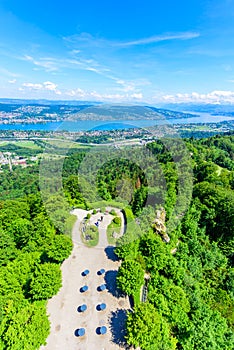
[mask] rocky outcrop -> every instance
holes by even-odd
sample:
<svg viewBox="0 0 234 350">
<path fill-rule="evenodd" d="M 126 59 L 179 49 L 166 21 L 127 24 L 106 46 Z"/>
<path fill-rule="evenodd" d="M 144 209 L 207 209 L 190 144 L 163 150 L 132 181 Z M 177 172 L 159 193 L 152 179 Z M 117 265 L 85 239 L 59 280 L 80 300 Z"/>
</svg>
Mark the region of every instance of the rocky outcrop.
<svg viewBox="0 0 234 350">
<path fill-rule="evenodd" d="M 168 243 L 170 242 L 170 238 L 166 232 L 166 224 L 165 226 L 166 213 L 164 208 L 162 208 L 156 211 L 156 217 L 154 221 L 152 226 L 155 232 L 155 233 L 160 234 L 160 235 L 165 242 Z"/>
</svg>

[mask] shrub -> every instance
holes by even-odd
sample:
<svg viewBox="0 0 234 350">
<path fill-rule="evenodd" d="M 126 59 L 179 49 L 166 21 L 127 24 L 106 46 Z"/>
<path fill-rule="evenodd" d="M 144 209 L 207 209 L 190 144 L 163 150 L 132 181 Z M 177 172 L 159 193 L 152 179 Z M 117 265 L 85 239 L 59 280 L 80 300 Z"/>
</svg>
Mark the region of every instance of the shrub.
<svg viewBox="0 0 234 350">
<path fill-rule="evenodd" d="M 117 215 L 114 209 L 111 209 L 109 213 L 110 214 L 114 216 L 116 216 Z"/>
<path fill-rule="evenodd" d="M 118 225 L 121 225 L 121 218 L 119 217 L 115 217 L 113 220 L 114 223 Z"/>
</svg>

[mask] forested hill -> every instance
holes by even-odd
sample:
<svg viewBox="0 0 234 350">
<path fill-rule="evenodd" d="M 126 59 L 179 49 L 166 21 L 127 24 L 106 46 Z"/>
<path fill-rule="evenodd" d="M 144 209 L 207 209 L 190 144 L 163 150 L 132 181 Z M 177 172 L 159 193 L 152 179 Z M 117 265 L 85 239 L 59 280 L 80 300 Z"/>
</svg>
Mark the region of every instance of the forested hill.
<svg viewBox="0 0 234 350">
<path fill-rule="evenodd" d="M 118 276 L 118 286 L 134 300 L 133 311 L 128 315 L 126 339 L 129 345 L 139 346 L 143 350 L 230 350 L 234 348 L 233 330 L 234 314 L 234 240 L 233 236 L 234 218 L 234 135 L 226 135 L 197 140 L 186 138 L 180 146 L 181 156 L 173 157 L 167 145 L 175 145 L 175 140 L 157 140 L 144 146 L 137 146 L 131 150 L 132 161 L 125 157 L 126 148 L 121 149 L 122 157 L 106 162 L 99 170 L 96 178 L 91 178 L 91 183 L 96 183 L 98 194 L 108 203 L 123 199 L 122 203 L 130 202 L 123 208 L 128 224 L 125 235 L 117 242 L 116 253 L 122 261 Z M 22 168 L 13 166 L 12 172 L 4 165 L 0 175 L 0 349 L 5 350 L 27 349 L 35 350 L 44 343 L 49 332 L 49 324 L 46 314 L 46 301 L 59 290 L 61 283 L 60 263 L 71 253 L 72 245 L 69 235 L 74 221 L 68 210 L 73 207 L 92 208 L 97 200 L 96 193 L 92 193 L 86 179 L 78 178 L 77 171 L 89 151 L 72 148 L 64 160 L 63 173 L 63 188 L 67 201 L 59 191 L 43 202 L 39 189 L 39 164 Z M 186 180 L 189 175 L 188 164 L 192 167 L 193 180 L 192 197 L 176 226 L 169 227 L 174 215 L 179 190 L 178 171 L 182 171 L 185 188 L 183 200 L 189 199 L 189 189 Z M 161 212 L 170 240 L 167 244 L 163 235 L 156 225 L 156 211 Z M 52 148 L 48 163 L 49 167 L 56 172 L 60 158 L 58 147 L 55 158 Z M 143 149 L 150 155 L 144 170 L 134 160 L 135 153 L 138 160 Z M 147 287 L 147 302 L 140 302 L 140 288 L 145 283 Z M 97 162 L 102 161 L 102 154 L 93 153 Z M 184 157 L 186 148 L 191 159 Z M 182 165 L 179 170 L 175 160 L 179 161 Z M 149 278 L 148 282 L 144 282 L 144 275 Z M 50 185 L 54 186 L 53 180 L 49 179 Z M 90 154 L 90 163 L 91 167 L 93 160 Z M 155 159 L 158 165 L 154 169 Z M 159 181 L 164 177 L 165 183 Z"/>
<path fill-rule="evenodd" d="M 127 245 L 123 245 L 116 248 L 116 253 L 123 261 L 118 276 L 118 283 L 120 288 L 133 297 L 134 301 L 134 311 L 129 314 L 127 322 L 127 339 L 128 343 L 146 350 L 187 349 L 208 350 L 229 350 L 234 348 L 233 330 L 234 326 L 234 231 L 234 136 L 221 137 L 217 136 L 207 139 L 186 141 L 187 146 L 191 152 L 193 160 L 194 180 L 193 197 L 190 205 L 180 225 L 172 232 L 170 244 L 166 244 L 155 231 L 153 226 L 145 235 Z M 139 302 L 139 288 L 144 282 L 144 272 L 150 277 L 147 285 L 148 291 L 147 303 Z M 168 164 L 160 142 L 155 142 L 149 146 L 159 155 L 163 164 Z"/>
<path fill-rule="evenodd" d="M 80 103 L 73 101 L 56 101 L 34 101 L 6 100 L 2 101 L 0 100 L 0 123 L 17 123 L 21 122 L 28 123 L 39 123 L 51 121 L 78 120 L 113 120 L 117 121 L 126 120 L 134 120 L 149 119 L 154 120 L 178 118 L 187 118 L 196 117 L 196 114 L 187 113 L 149 106 L 112 104 L 90 103 Z"/>
</svg>

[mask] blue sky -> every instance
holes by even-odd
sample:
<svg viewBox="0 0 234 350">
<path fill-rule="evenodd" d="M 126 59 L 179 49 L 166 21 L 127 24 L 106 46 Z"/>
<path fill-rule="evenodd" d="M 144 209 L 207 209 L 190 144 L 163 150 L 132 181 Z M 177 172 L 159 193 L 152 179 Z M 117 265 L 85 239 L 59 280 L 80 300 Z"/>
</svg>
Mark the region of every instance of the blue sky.
<svg viewBox="0 0 234 350">
<path fill-rule="evenodd" d="M 94 100 L 113 102 L 147 102 L 155 105 L 170 102 L 209 102 L 216 103 L 229 102 L 234 103 L 234 0 L 179 0 L 175 1 L 163 0 L 129 0 L 114 2 L 109 0 L 95 1 L 58 1 L 0 0 L 0 97 Z"/>
</svg>

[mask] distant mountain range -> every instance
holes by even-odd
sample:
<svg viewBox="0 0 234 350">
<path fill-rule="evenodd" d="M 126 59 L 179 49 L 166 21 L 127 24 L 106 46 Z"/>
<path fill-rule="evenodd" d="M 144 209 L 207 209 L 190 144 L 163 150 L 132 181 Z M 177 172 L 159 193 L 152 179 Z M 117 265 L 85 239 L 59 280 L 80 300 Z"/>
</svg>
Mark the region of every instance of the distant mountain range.
<svg viewBox="0 0 234 350">
<path fill-rule="evenodd" d="M 189 118 L 198 116 L 190 113 L 187 113 L 149 106 L 133 105 L 92 103 L 94 102 L 68 101 L 57 101 L 33 100 L 22 100 L 0 99 L 0 121 L 5 123 L 14 122 L 12 123 L 27 122 L 31 122 L 40 123 L 44 121 L 85 120 L 140 120 L 144 119 L 157 120 L 179 118 Z"/>
<path fill-rule="evenodd" d="M 70 115 L 68 119 L 73 120 L 130 120 L 149 119 L 154 120 L 180 118 L 185 118 L 196 117 L 196 115 L 175 111 L 149 106 L 129 105 L 112 105 L 102 104 L 104 105 L 93 106 L 85 108 L 78 112 Z"/>
<path fill-rule="evenodd" d="M 70 106 L 89 105 L 97 105 L 102 104 L 102 102 L 90 101 L 67 100 L 57 100 L 37 99 L 18 99 L 4 98 L 0 98 L 0 103 L 6 104 L 29 105 L 65 105 Z"/>
<path fill-rule="evenodd" d="M 156 107 L 148 105 L 132 104 L 106 104 L 101 102 L 85 101 L 68 101 L 32 100 L 10 99 L 2 98 L 0 101 L 0 123 L 8 124 L 11 123 L 38 123 L 70 120 L 74 121 L 79 120 L 140 120 L 144 119 L 153 120 L 174 119 L 198 117 L 200 113 L 208 113 L 214 115 L 234 115 L 234 106 L 230 105 L 214 105 L 206 104 L 202 105 L 188 104 L 171 104 L 161 107 Z"/>
<path fill-rule="evenodd" d="M 201 104 L 181 103 L 176 103 L 172 104 L 169 104 L 162 106 L 175 111 L 182 111 L 182 112 L 186 111 L 199 113 L 207 113 L 215 115 L 225 115 L 229 114 L 233 115 L 234 111 L 234 105 L 232 104 Z"/>
</svg>

